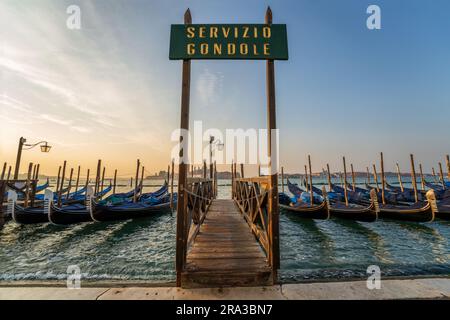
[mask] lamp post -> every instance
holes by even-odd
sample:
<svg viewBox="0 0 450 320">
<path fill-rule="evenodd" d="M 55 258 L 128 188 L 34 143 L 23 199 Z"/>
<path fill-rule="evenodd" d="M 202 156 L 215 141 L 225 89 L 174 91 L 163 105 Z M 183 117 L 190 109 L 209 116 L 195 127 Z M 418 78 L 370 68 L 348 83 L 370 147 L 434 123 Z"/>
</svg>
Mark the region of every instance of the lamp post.
<svg viewBox="0 0 450 320">
<path fill-rule="evenodd" d="M 34 144 L 26 144 L 26 139 L 22 137 L 19 139 L 19 143 L 16 161 L 14 174 L 13 179 L 16 180 L 18 179 L 20 164 L 21 160 L 22 150 L 28 150 L 40 145 L 41 151 L 42 152 L 47 153 L 50 151 L 51 147 L 48 143 L 47 141 L 41 141 Z"/>
<path fill-rule="evenodd" d="M 223 143 L 219 140 L 215 140 L 215 138 L 214 136 L 210 136 L 209 144 L 210 148 L 210 160 L 209 158 L 210 166 L 210 178 L 213 179 L 213 163 L 212 159 L 213 151 L 213 146 L 215 146 L 216 145 L 219 151 L 223 150 L 224 143 Z"/>
</svg>

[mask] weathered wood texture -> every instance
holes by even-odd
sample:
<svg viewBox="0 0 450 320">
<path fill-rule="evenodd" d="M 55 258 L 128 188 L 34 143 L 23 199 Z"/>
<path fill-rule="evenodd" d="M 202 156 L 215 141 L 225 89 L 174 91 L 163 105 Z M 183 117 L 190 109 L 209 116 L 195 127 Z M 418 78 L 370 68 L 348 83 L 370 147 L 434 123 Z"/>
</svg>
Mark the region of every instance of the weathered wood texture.
<svg viewBox="0 0 450 320">
<path fill-rule="evenodd" d="M 183 287 L 204 287 L 227 286 L 255 286 L 272 284 L 272 270 L 269 266 L 265 255 L 240 212 L 234 201 L 230 199 L 217 199 L 212 202 L 207 215 L 190 250 L 187 255 L 186 266 L 181 278 Z"/>
</svg>

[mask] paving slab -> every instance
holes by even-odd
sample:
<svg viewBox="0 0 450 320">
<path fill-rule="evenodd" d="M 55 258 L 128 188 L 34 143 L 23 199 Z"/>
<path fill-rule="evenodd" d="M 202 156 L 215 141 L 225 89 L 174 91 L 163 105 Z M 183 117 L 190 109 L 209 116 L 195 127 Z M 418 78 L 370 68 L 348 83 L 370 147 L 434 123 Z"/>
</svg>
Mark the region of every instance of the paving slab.
<svg viewBox="0 0 450 320">
<path fill-rule="evenodd" d="M 87 287 L 79 289 L 68 289 L 64 287 L 48 286 L 34 287 L 28 286 L 8 286 L 0 287 L 0 300 L 23 300 L 27 299 L 36 300 L 136 300 L 200 300 L 204 299 L 217 300 L 278 300 L 282 299 L 299 300 L 348 300 L 425 299 L 450 299 L 450 278 L 429 278 L 423 279 L 381 280 L 381 289 L 368 290 L 365 281 L 332 282 L 287 284 L 263 287 L 198 288 L 186 289 L 171 287 L 148 287 L 136 286 L 103 288 Z"/>
<path fill-rule="evenodd" d="M 433 282 L 424 282 L 417 280 L 382 280 L 380 289 L 368 289 L 365 281 L 326 283 L 300 284 L 287 284 L 282 286 L 282 293 L 287 299 L 298 300 L 312 300 L 316 299 L 325 300 L 370 300 L 415 299 L 434 299 L 449 298 L 443 292 L 450 289 L 450 283 L 446 280 L 440 279 Z"/>
<path fill-rule="evenodd" d="M 15 288 L 7 287 L 0 287 L 0 300 L 94 300 L 103 293 L 110 289 L 106 288 L 92 288 L 70 289 L 58 287 L 13 287 Z"/>
<path fill-rule="evenodd" d="M 167 300 L 203 300 L 207 299 L 218 300 L 280 300 L 285 299 L 281 292 L 281 286 L 271 286 L 269 287 L 245 287 L 223 288 L 206 288 L 196 289 L 166 288 L 124 288 L 112 289 L 99 297 L 99 299 L 106 300 L 121 300 L 125 299 L 140 300 L 152 299 Z"/>
</svg>

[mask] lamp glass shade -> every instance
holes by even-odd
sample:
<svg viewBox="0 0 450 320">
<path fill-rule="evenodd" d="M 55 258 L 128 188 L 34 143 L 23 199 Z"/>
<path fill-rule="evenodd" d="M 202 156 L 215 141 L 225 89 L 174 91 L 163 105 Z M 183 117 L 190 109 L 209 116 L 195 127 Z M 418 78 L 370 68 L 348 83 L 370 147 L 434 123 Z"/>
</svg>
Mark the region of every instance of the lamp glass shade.
<svg viewBox="0 0 450 320">
<path fill-rule="evenodd" d="M 50 147 L 47 143 L 45 144 L 44 144 L 40 146 L 41 150 L 41 152 L 48 153 L 50 151 L 51 147 L 51 145 Z"/>
</svg>

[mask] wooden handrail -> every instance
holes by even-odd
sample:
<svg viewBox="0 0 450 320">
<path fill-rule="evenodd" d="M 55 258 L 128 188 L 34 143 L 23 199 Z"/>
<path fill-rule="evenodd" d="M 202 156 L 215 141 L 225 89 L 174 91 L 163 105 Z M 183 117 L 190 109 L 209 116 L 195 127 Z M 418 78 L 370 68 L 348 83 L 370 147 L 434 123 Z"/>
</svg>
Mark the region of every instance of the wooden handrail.
<svg viewBox="0 0 450 320">
<path fill-rule="evenodd" d="M 274 220 L 279 218 L 271 209 L 269 200 L 276 198 L 276 205 L 278 205 L 278 189 L 274 188 L 270 188 L 271 183 L 270 176 L 267 177 L 259 177 L 235 179 L 233 186 L 233 191 L 234 199 L 242 214 L 253 233 L 263 249 L 266 255 L 269 264 L 275 273 L 278 269 L 279 253 L 278 243 L 272 239 L 279 239 L 278 229 L 273 226 L 276 225 Z"/>
<path fill-rule="evenodd" d="M 261 176 L 261 177 L 243 178 L 237 178 L 236 177 L 235 182 L 251 182 L 262 183 L 266 183 L 270 182 L 270 176 Z"/>
<path fill-rule="evenodd" d="M 205 218 L 214 197 L 213 179 L 205 178 L 188 178 L 187 180 L 186 187 L 182 190 L 185 200 L 184 210 L 178 212 L 182 217 L 183 224 L 180 229 L 181 234 L 177 234 L 177 241 L 180 241 L 179 245 L 182 246 L 182 263 L 179 267 L 177 264 L 177 272 L 183 272 L 185 267 L 187 254 L 196 237 Z"/>
</svg>

